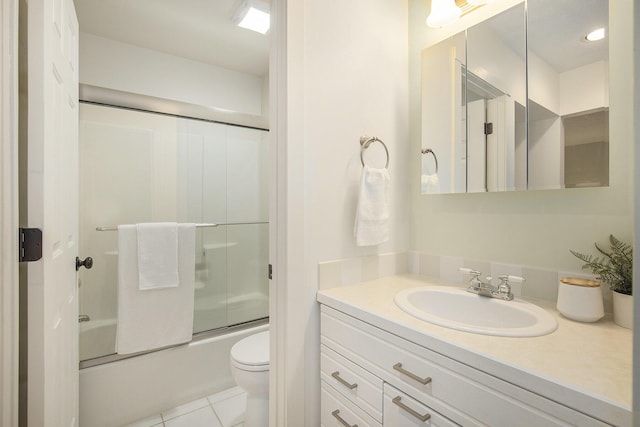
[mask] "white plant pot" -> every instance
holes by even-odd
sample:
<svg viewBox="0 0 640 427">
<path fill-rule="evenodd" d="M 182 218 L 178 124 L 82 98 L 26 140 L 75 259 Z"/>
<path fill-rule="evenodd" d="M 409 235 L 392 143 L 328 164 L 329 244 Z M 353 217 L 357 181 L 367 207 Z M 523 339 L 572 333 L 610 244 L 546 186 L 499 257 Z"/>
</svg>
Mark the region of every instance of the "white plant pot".
<svg viewBox="0 0 640 427">
<path fill-rule="evenodd" d="M 632 329 L 633 323 L 633 296 L 623 294 L 613 291 L 613 302 L 614 322 L 620 326 L 628 329 Z"/>
</svg>

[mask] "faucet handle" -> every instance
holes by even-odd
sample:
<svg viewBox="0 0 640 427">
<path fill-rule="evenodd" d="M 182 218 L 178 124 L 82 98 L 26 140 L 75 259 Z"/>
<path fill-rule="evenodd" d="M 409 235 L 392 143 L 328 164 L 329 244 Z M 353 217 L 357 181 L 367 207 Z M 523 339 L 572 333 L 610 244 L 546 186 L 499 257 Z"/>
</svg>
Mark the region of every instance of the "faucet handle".
<svg viewBox="0 0 640 427">
<path fill-rule="evenodd" d="M 507 275 L 502 275 L 497 277 L 504 283 L 522 283 L 526 281 L 527 280 L 523 277 L 519 276 Z"/>
<path fill-rule="evenodd" d="M 461 267 L 459 270 L 460 272 L 465 273 L 470 275 L 474 278 L 479 278 L 482 274 L 481 272 L 473 269 Z"/>
<path fill-rule="evenodd" d="M 526 280 L 522 277 L 518 276 L 505 275 L 497 276 L 501 281 L 497 288 L 498 295 L 499 294 L 507 296 L 509 300 L 513 299 L 513 295 L 511 291 L 511 286 L 509 282 L 516 283 L 522 283 Z"/>
<path fill-rule="evenodd" d="M 469 288 L 472 289 L 480 289 L 483 285 L 481 280 L 480 277 L 482 273 L 479 271 L 467 268 L 460 268 L 459 271 L 463 273 L 469 274 L 471 277 L 469 283 Z"/>
</svg>

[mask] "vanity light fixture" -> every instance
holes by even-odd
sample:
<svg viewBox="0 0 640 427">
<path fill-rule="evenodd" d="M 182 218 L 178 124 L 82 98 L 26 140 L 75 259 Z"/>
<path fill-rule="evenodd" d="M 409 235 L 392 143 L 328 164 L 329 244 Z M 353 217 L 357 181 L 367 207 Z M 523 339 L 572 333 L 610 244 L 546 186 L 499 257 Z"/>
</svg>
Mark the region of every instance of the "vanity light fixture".
<svg viewBox="0 0 640 427">
<path fill-rule="evenodd" d="M 468 4 L 472 5 L 473 6 L 479 6 L 487 4 L 491 2 L 493 0 L 466 0 Z"/>
<path fill-rule="evenodd" d="M 431 10 L 429 15 L 426 20 L 426 24 L 430 27 L 435 28 L 439 28 L 447 26 L 458 20 L 462 12 L 460 8 L 455 4 L 455 0 L 431 0 Z"/>
<path fill-rule="evenodd" d="M 593 31 L 592 31 L 585 36 L 585 40 L 586 40 L 590 42 L 597 41 L 601 40 L 605 38 L 605 28 L 599 28 Z"/>
<path fill-rule="evenodd" d="M 245 0 L 241 2 L 239 7 L 234 15 L 233 21 L 240 27 L 258 32 L 262 34 L 266 34 L 270 27 L 270 20 L 269 7 L 267 3 L 261 0 Z"/>
<path fill-rule="evenodd" d="M 484 5 L 492 2 L 494 0 L 431 0 L 431 11 L 427 19 L 427 26 L 434 28 L 441 28 L 455 23 L 460 17 L 465 15 Z"/>
</svg>

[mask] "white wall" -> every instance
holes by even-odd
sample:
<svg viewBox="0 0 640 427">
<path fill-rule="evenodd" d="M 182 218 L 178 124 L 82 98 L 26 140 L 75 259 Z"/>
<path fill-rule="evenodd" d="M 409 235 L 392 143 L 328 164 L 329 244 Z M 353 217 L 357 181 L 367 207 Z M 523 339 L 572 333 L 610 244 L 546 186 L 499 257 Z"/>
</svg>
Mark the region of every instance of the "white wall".
<svg viewBox="0 0 640 427">
<path fill-rule="evenodd" d="M 407 16 L 406 3 L 382 0 L 335 1 L 310 0 L 305 2 L 305 89 L 304 93 L 305 191 L 308 198 L 305 202 L 305 280 L 314 292 L 317 287 L 317 266 L 320 261 L 404 250 L 408 248 L 408 185 L 406 172 L 408 163 L 407 80 Z M 377 136 L 387 144 L 390 156 L 391 192 L 391 220 L 390 241 L 379 246 L 361 248 L 354 246 L 353 227 L 361 169 L 359 139 L 361 135 Z M 305 367 L 313 372 L 307 385 L 306 425 L 316 425 L 319 415 L 318 395 L 319 349 L 316 336 L 310 335 L 306 339 Z M 313 304 L 309 320 L 311 330 L 317 330 L 319 321 L 317 305 Z M 380 166 L 384 162 L 380 150 L 366 154 L 367 161 Z"/>
<path fill-rule="evenodd" d="M 267 79 L 263 76 L 255 76 L 230 70 L 97 36 L 89 33 L 80 32 L 80 83 L 192 104 L 261 116 L 268 114 L 264 98 Z"/>
<path fill-rule="evenodd" d="M 529 96 L 531 100 L 560 116 L 568 115 L 609 106 L 609 89 L 607 85 L 609 81 L 609 63 L 605 61 L 599 61 L 559 73 L 534 53 L 530 51 L 528 56 L 529 66 Z"/>
<path fill-rule="evenodd" d="M 304 93 L 305 153 L 305 188 L 307 192 L 310 267 L 315 270 L 318 261 L 399 250 L 408 247 L 408 228 L 405 222 L 408 217 L 405 203 L 408 199 L 406 165 L 408 158 L 407 108 L 406 9 L 401 3 L 379 0 L 350 2 L 307 0 L 305 15 L 305 89 Z M 392 215 L 390 241 L 377 247 L 356 247 L 353 235 L 353 229 L 360 175 L 362 170 L 359 139 L 361 135 L 376 136 L 383 140 L 389 149 L 390 161 Z M 369 165 L 384 165 L 384 153 L 375 143 L 364 155 Z M 354 25 L 355 21 L 366 25 Z"/>
<path fill-rule="evenodd" d="M 531 100 L 551 111 L 557 114 L 560 110 L 560 99 L 559 95 L 560 91 L 559 74 L 553 67 L 532 51 L 529 51 L 527 58 L 528 66 L 531 71 L 527 77 L 528 81 L 528 95 Z"/>
<path fill-rule="evenodd" d="M 280 355 L 286 362 L 277 374 L 286 384 L 285 406 L 286 420 L 279 420 L 277 425 L 316 426 L 319 419 L 319 312 L 315 299 L 318 283 L 318 262 L 339 258 L 353 257 L 408 249 L 408 184 L 406 170 L 408 165 L 407 78 L 407 11 L 405 2 L 382 0 L 358 0 L 346 2 L 335 0 L 287 1 L 286 86 L 286 123 L 283 127 L 282 141 L 286 140 L 286 166 L 282 169 L 287 175 L 279 181 L 288 199 L 286 209 L 282 214 L 288 216 L 286 233 L 287 253 L 286 272 L 276 273 L 287 276 L 286 307 L 280 306 L 277 313 L 288 316 L 276 333 L 286 335 L 286 354 Z M 359 137 L 364 134 L 381 138 L 389 148 L 392 185 L 391 240 L 383 245 L 361 248 L 354 245 L 353 231 L 359 179 L 361 171 Z M 374 164 L 383 164 L 382 151 L 373 146 L 366 159 Z"/>
<path fill-rule="evenodd" d="M 610 94 L 611 166 L 610 187 L 605 188 L 456 195 L 419 196 L 419 158 L 411 156 L 412 235 L 412 248 L 429 253 L 574 271 L 580 267 L 580 262 L 569 253 L 569 249 L 590 251 L 594 242 L 606 243 L 607 236 L 612 233 L 624 241 L 631 241 L 633 216 L 632 154 L 633 150 L 633 106 L 631 97 L 633 61 L 632 47 L 633 15 L 631 2 L 610 2 L 610 44 L 611 80 Z M 415 147 L 420 139 L 419 108 L 419 52 L 428 41 L 447 36 L 444 31 L 424 28 L 424 36 L 420 43 L 412 41 L 410 53 L 410 76 L 411 145 Z M 412 25 L 418 25 L 426 16 L 424 1 L 412 1 L 410 11 Z M 495 8 L 510 2 L 504 0 L 492 3 Z M 446 31 L 449 35 L 459 31 L 458 27 Z"/>
<path fill-rule="evenodd" d="M 607 107 L 609 106 L 609 88 L 607 84 L 609 81 L 609 64 L 606 60 L 597 62 L 573 69 L 560 74 L 559 79 L 560 93 L 559 91 L 560 105 L 560 109 L 559 113 L 561 116 Z"/>
</svg>

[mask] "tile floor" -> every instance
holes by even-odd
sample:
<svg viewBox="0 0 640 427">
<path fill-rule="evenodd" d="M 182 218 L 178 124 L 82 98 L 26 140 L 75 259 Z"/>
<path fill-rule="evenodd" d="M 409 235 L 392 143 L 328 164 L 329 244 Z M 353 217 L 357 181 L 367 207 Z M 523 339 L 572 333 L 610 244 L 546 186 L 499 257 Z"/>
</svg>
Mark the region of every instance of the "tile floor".
<svg viewBox="0 0 640 427">
<path fill-rule="evenodd" d="M 142 420 L 137 421 L 122 427 L 242 427 L 243 423 L 246 401 L 246 394 L 238 386 L 207 397 L 196 400 Z"/>
</svg>

